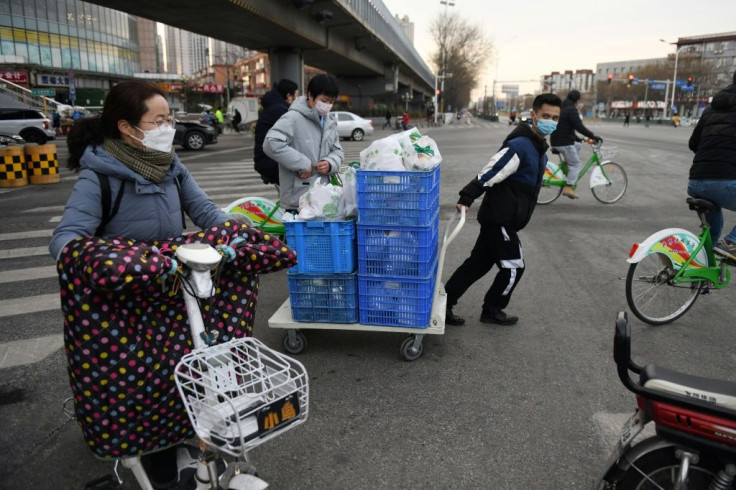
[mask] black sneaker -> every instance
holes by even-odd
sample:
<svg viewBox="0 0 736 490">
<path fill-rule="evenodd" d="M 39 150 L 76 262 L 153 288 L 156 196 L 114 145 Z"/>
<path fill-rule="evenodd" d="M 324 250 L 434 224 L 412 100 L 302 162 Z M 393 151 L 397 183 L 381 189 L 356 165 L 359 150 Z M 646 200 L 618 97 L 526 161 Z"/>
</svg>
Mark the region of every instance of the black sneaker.
<svg viewBox="0 0 736 490">
<path fill-rule="evenodd" d="M 506 314 L 502 309 L 494 308 L 490 310 L 483 310 L 482 314 L 480 319 L 481 323 L 491 324 L 510 325 L 516 324 L 518 321 L 518 316 L 510 316 Z"/>
<path fill-rule="evenodd" d="M 452 307 L 446 307 L 446 315 L 445 320 L 446 324 L 450 325 L 459 326 L 464 325 L 465 321 L 463 318 L 458 316 L 453 313 Z"/>
</svg>

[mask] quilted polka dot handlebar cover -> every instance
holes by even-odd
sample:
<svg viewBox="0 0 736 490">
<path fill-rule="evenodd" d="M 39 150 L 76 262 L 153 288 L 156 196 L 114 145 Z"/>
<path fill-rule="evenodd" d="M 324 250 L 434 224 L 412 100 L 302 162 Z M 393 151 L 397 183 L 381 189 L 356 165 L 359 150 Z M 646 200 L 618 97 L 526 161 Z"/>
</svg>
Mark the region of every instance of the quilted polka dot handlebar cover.
<svg viewBox="0 0 736 490">
<path fill-rule="evenodd" d="M 200 242 L 214 246 L 231 243 L 238 237 L 233 261 L 222 265 L 214 297 L 202 300 L 202 312 L 207 330 L 218 332 L 217 342 L 251 335 L 258 293 L 258 274 L 276 271 L 296 265 L 296 253 L 273 236 L 233 221 L 204 231 L 187 234 L 171 240 L 152 243 L 94 237 L 79 238 L 66 245 L 60 256 L 58 267 L 62 311 L 64 316 L 64 339 L 76 417 L 88 446 L 100 458 L 117 458 L 141 454 L 169 446 L 195 435 L 174 382 L 175 365 L 193 348 L 181 288 L 171 273 L 173 253 L 180 244 Z"/>
</svg>

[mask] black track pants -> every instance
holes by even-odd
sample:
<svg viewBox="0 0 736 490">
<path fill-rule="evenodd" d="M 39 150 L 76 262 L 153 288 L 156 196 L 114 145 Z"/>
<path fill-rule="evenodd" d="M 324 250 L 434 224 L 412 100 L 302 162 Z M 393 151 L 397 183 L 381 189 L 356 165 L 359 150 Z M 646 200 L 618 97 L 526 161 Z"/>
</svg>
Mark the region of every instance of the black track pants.
<svg viewBox="0 0 736 490">
<path fill-rule="evenodd" d="M 504 309 L 508 305 L 512 292 L 518 284 L 524 271 L 524 265 L 521 245 L 517 233 L 506 229 L 499 225 L 481 224 L 480 232 L 471 254 L 453 274 L 446 284 L 447 300 L 448 308 L 456 305 L 458 300 L 470 286 L 489 272 L 494 264 L 500 269 L 485 296 L 483 307 L 486 311 L 492 308 Z"/>
</svg>

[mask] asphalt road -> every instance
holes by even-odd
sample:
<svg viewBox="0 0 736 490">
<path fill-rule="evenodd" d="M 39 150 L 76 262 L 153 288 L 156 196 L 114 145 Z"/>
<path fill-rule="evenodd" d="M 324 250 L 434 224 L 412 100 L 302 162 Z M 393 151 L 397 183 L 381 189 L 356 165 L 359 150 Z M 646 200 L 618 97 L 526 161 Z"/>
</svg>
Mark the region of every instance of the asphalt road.
<svg viewBox="0 0 736 490">
<path fill-rule="evenodd" d="M 389 332 L 307 331 L 308 349 L 298 357 L 307 367 L 310 381 L 310 417 L 307 423 L 256 449 L 251 454 L 261 476 L 275 488 L 437 488 L 566 489 L 587 488 L 605 460 L 619 424 L 634 409 L 635 399 L 619 383 L 611 355 L 614 315 L 626 307 L 624 280 L 628 266 L 625 260 L 632 244 L 667 226 L 697 230 L 698 220 L 683 201 L 691 155 L 687 147 L 690 128 L 651 127 L 592 124 L 591 129 L 619 149 L 614 159 L 626 169 L 630 186 L 621 202 L 601 205 L 583 185 L 579 201 L 562 198 L 548 206 L 538 206 L 530 225 L 521 233 L 527 269 L 507 311 L 522 318 L 515 327 L 490 326 L 479 323 L 481 301 L 492 275 L 477 283 L 461 300 L 455 312 L 468 318 L 464 327 L 448 327 L 444 335 L 426 337 L 423 357 L 408 364 L 398 352 L 403 335 Z M 0 191 L 0 461 L 0 489 L 81 489 L 86 481 L 110 472 L 112 464 L 95 459 L 82 440 L 79 428 L 62 414 L 62 401 L 70 395 L 66 373 L 53 260 L 43 251 L 75 178 L 66 170 L 61 184 Z M 734 323 L 732 288 L 701 298 L 687 315 L 670 326 L 651 327 L 632 319 L 634 358 L 641 363 L 652 362 L 694 374 L 733 380 L 736 357 L 730 340 Z M 482 168 L 510 130 L 506 124 L 475 121 L 471 124 L 426 130 L 437 142 L 443 157 L 440 204 L 442 227 L 454 208 L 458 191 Z M 247 135 L 228 135 L 201 153 L 179 153 L 198 181 L 220 205 L 246 194 L 275 197 L 274 189 L 261 184 L 252 169 L 252 138 Z M 284 331 L 269 329 L 266 321 L 287 297 L 285 273 L 262 276 L 255 335 L 271 346 L 279 348 Z M 447 254 L 443 275 L 446 280 L 471 250 L 478 231 L 473 206 L 466 226 Z M 349 162 L 373 139 L 389 133 L 380 131 L 366 142 L 343 142 Z M 128 472 L 126 488 L 136 488 Z"/>
</svg>

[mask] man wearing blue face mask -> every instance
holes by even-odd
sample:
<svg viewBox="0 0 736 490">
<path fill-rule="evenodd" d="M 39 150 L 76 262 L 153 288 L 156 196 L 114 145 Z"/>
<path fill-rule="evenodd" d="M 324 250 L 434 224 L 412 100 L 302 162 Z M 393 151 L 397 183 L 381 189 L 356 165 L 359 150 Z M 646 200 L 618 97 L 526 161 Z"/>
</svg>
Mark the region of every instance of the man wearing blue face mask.
<svg viewBox="0 0 736 490">
<path fill-rule="evenodd" d="M 471 254 L 449 279 L 445 288 L 447 295 L 446 323 L 450 325 L 462 325 L 466 321 L 452 312 L 459 299 L 472 284 L 487 274 L 494 264 L 500 269 L 484 298 L 480 321 L 484 323 L 511 325 L 518 321 L 518 317 L 507 315 L 504 311 L 524 271 L 523 255 L 518 233 L 529 221 L 534 210 L 547 162 L 546 150 L 548 146 L 544 137 L 555 131 L 560 114 L 561 101 L 558 96 L 550 93 L 537 96 L 533 101 L 532 125 L 522 124 L 512 131 L 504 141 L 501 148 L 470 183 L 461 190 L 457 206 L 458 211 L 463 208 L 467 211 L 475 200 L 485 193 L 477 218 L 480 224 L 480 232 Z"/>
</svg>

